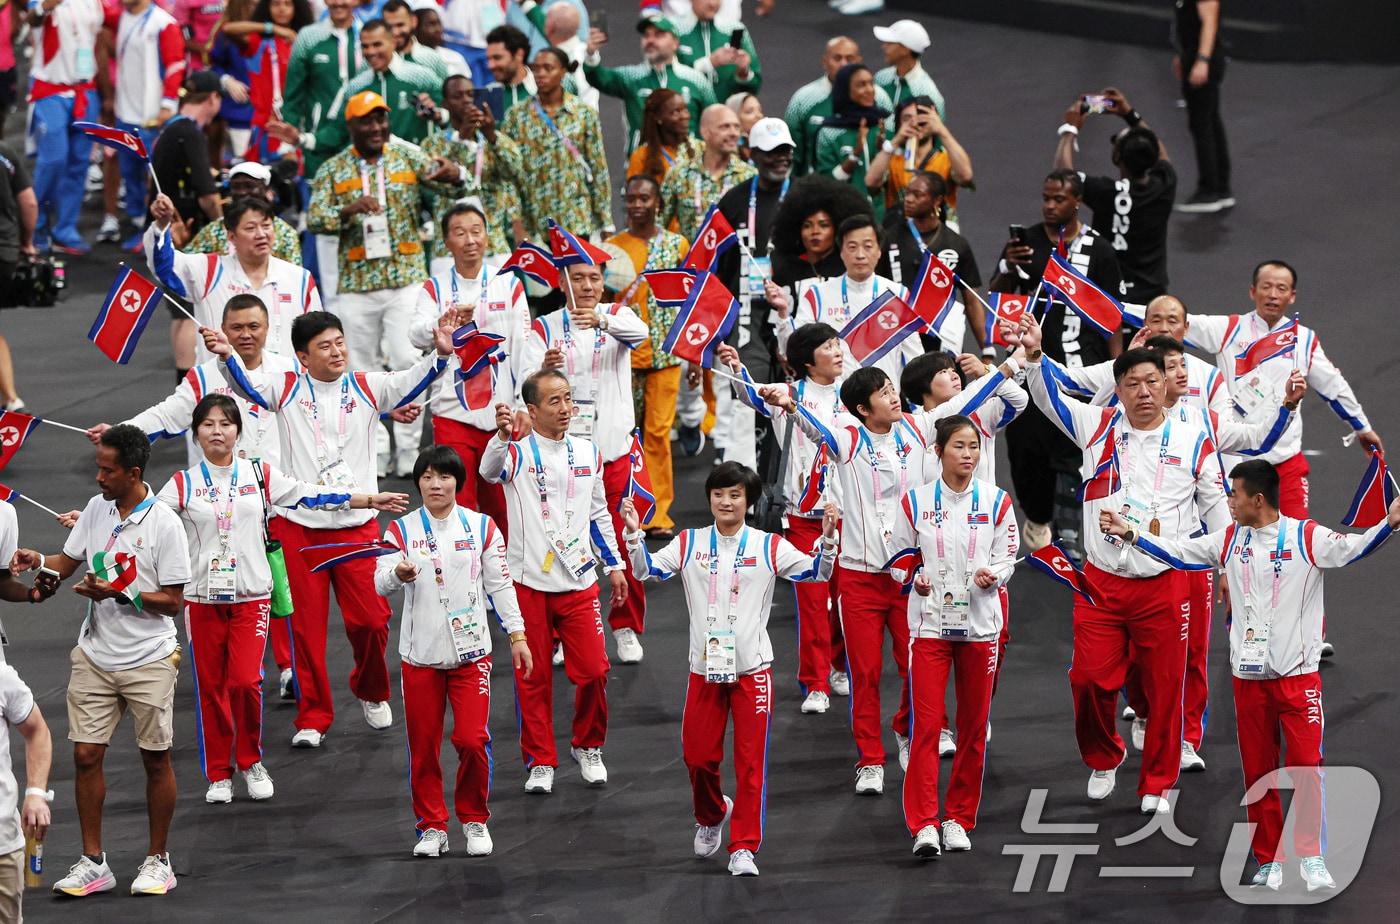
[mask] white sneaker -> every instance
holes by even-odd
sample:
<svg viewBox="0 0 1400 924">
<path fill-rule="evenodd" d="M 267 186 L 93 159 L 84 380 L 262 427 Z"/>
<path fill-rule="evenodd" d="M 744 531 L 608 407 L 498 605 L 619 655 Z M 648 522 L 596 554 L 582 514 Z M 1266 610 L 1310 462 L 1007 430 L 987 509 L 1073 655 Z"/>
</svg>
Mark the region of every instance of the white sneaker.
<svg viewBox="0 0 1400 924">
<path fill-rule="evenodd" d="M 211 783 L 206 791 L 205 802 L 211 804 L 226 804 L 231 802 L 233 798 L 233 785 L 231 780 L 226 779 Z"/>
<path fill-rule="evenodd" d="M 279 675 L 279 698 L 282 700 L 291 700 L 295 698 L 295 693 L 293 687 L 293 675 L 291 669 L 289 668 L 281 671 Z"/>
<path fill-rule="evenodd" d="M 938 750 L 939 758 L 945 758 L 953 756 L 956 752 L 956 742 L 950 729 L 945 728 L 940 731 Z"/>
<path fill-rule="evenodd" d="M 554 646 L 551 662 L 555 668 L 564 666 L 564 654 L 562 644 L 556 643 Z"/>
<path fill-rule="evenodd" d="M 877 765 L 858 767 L 855 788 L 856 795 L 879 795 L 883 793 L 884 767 Z"/>
<path fill-rule="evenodd" d="M 1140 805 L 1140 813 L 1145 815 L 1158 814 L 1169 814 L 1171 811 L 1171 806 L 1169 800 L 1157 795 L 1149 794 L 1143 796 Z"/>
<path fill-rule="evenodd" d="M 836 8 L 841 14 L 849 16 L 863 15 L 882 11 L 885 5 L 884 0 L 850 0 Z"/>
<path fill-rule="evenodd" d="M 909 761 L 910 743 L 910 738 L 902 735 L 896 732 L 895 734 L 898 750 L 899 761 L 902 771 L 907 771 Z"/>
<path fill-rule="evenodd" d="M 418 454 L 418 450 L 400 450 L 395 453 L 394 462 L 395 476 L 402 478 L 411 478 Z"/>
<path fill-rule="evenodd" d="M 1105 771 L 1092 771 L 1087 788 L 1088 799 L 1099 801 L 1106 799 L 1114 790 L 1116 783 L 1116 769 Z"/>
<path fill-rule="evenodd" d="M 547 765 L 537 765 L 532 767 L 524 785 L 524 792 L 534 794 L 550 794 L 552 790 L 555 768 Z"/>
<path fill-rule="evenodd" d="M 1136 717 L 1132 720 L 1131 729 L 1131 738 L 1134 748 L 1139 751 L 1143 750 L 1145 742 L 1145 735 L 1147 724 L 1147 719 Z"/>
<path fill-rule="evenodd" d="M 808 693 L 801 706 L 801 713 L 806 714 L 823 714 L 828 711 L 830 704 L 829 695 L 822 691 L 814 690 Z"/>
<path fill-rule="evenodd" d="M 719 824 L 713 826 L 697 825 L 694 837 L 694 853 L 699 858 L 709 858 L 718 852 L 722 841 L 724 828 L 732 815 L 733 803 L 729 797 L 723 796 L 725 810 L 724 815 Z"/>
<path fill-rule="evenodd" d="M 1182 740 L 1179 769 L 1185 772 L 1195 772 L 1204 771 L 1206 767 L 1204 760 L 1199 755 L 1193 745 L 1188 741 Z"/>
<path fill-rule="evenodd" d="M 1121 713 L 1121 719 L 1129 721 L 1136 717 L 1135 711 L 1132 706 L 1125 705 Z"/>
<path fill-rule="evenodd" d="M 1282 864 L 1278 862 L 1271 862 L 1260 865 L 1250 884 L 1250 888 L 1257 888 L 1266 887 L 1274 891 L 1278 891 L 1282 883 Z"/>
<path fill-rule="evenodd" d="M 929 825 L 920 829 L 915 839 L 913 850 L 915 856 L 925 859 L 936 859 L 941 855 L 939 828 L 934 825 Z"/>
<path fill-rule="evenodd" d="M 829 685 L 832 694 L 845 697 L 850 695 L 849 675 L 842 671 L 832 670 L 829 676 Z"/>
<path fill-rule="evenodd" d="M 1049 524 L 1042 524 L 1027 520 L 1024 524 L 1022 534 L 1023 544 L 1027 552 L 1037 551 L 1049 545 L 1051 541 L 1051 528 Z"/>
<path fill-rule="evenodd" d="M 571 756 L 579 765 L 582 779 L 588 786 L 600 786 L 606 784 L 608 779 L 606 767 L 603 762 L 600 748 L 571 748 Z"/>
<path fill-rule="evenodd" d="M 944 849 L 950 852 L 971 851 L 971 846 L 970 838 L 961 824 L 950 819 L 942 822 L 942 836 Z"/>
<path fill-rule="evenodd" d="M 627 628 L 622 628 L 613 632 L 617 647 L 617 657 L 619 662 L 625 664 L 634 664 L 639 663 L 643 660 L 644 651 L 634 630 Z"/>
<path fill-rule="evenodd" d="M 322 733 L 314 729 L 299 729 L 294 735 L 291 742 L 292 747 L 297 748 L 320 748 L 324 737 Z"/>
<path fill-rule="evenodd" d="M 1325 658 L 1329 658 L 1333 657 L 1335 653 L 1335 649 L 1332 643 L 1329 641 L 1324 640 L 1321 646 L 1320 657 Z"/>
<path fill-rule="evenodd" d="M 989 744 L 992 736 L 992 728 L 990 720 L 987 721 L 984 741 L 984 745 Z"/>
<path fill-rule="evenodd" d="M 68 875 L 56 881 L 51 888 L 53 892 L 76 897 L 83 897 L 97 893 L 110 891 L 116 887 L 115 877 L 106 862 L 104 852 L 101 863 L 95 863 L 84 855 L 69 870 Z"/>
<path fill-rule="evenodd" d="M 262 763 L 258 762 L 247 769 L 243 774 L 250 799 L 260 801 L 272 798 L 274 794 L 274 786 L 273 781 Z"/>
<path fill-rule="evenodd" d="M 731 876 L 758 876 L 759 872 L 754 860 L 753 852 L 746 849 L 741 849 L 731 853 L 728 868 Z"/>
<path fill-rule="evenodd" d="M 1319 889 L 1336 889 L 1336 884 L 1329 872 L 1322 856 L 1303 857 L 1300 863 L 1300 872 L 1309 892 L 1315 891 Z"/>
<path fill-rule="evenodd" d="M 412 852 L 413 857 L 430 857 L 435 858 L 450 852 L 447 832 L 440 829 L 430 828 L 421 832 Z"/>
<path fill-rule="evenodd" d="M 387 729 L 392 723 L 392 712 L 388 702 L 377 702 L 361 701 L 365 720 L 372 729 L 379 730 Z"/>
<path fill-rule="evenodd" d="M 163 856 L 151 855 L 146 857 L 130 887 L 131 895 L 163 895 L 174 889 L 177 883 L 168 855 Z"/>
<path fill-rule="evenodd" d="M 121 241 L 121 228 L 118 216 L 105 213 L 96 238 L 96 242 L 113 243 Z"/>
<path fill-rule="evenodd" d="M 488 829 L 485 823 L 469 822 L 464 823 L 463 827 L 467 842 L 467 855 L 477 857 L 492 855 L 494 845 Z"/>
</svg>

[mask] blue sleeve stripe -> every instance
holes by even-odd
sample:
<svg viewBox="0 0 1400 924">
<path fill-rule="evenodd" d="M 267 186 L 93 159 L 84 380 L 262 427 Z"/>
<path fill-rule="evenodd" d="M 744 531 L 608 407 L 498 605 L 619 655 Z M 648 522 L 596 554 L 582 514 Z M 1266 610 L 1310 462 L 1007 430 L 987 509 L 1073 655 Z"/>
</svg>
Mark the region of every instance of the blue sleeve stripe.
<svg viewBox="0 0 1400 924">
<path fill-rule="evenodd" d="M 1348 411 L 1344 408 L 1340 401 L 1334 398 L 1325 399 L 1327 404 L 1339 417 L 1356 431 L 1361 431 L 1366 429 L 1366 425 L 1360 420 L 1350 415 Z"/>
<path fill-rule="evenodd" d="M 175 269 L 174 251 L 169 230 L 157 235 L 153 255 L 154 270 L 160 283 L 172 294 L 189 299 L 189 294 Z"/>
<path fill-rule="evenodd" d="M 983 377 L 985 380 L 963 406 L 961 412 L 965 416 L 969 416 L 973 413 L 995 393 L 1004 379 L 1004 375 L 999 372 Z"/>
<path fill-rule="evenodd" d="M 1212 569 L 1212 565 L 1187 563 L 1169 554 L 1163 549 L 1144 536 L 1139 536 L 1136 540 L 1136 546 L 1142 551 L 1159 560 L 1177 570 L 1196 571 L 1208 571 Z"/>
<path fill-rule="evenodd" d="M 1247 456 L 1256 456 L 1265 454 L 1271 451 L 1286 430 L 1293 414 L 1284 406 L 1280 406 L 1276 419 L 1265 439 L 1257 449 L 1243 450 L 1239 454 Z"/>
<path fill-rule="evenodd" d="M 610 567 L 616 566 L 618 563 L 607 546 L 601 531 L 596 523 L 590 523 L 590 536 L 600 556 L 604 561 L 605 566 Z"/>
<path fill-rule="evenodd" d="M 824 425 L 804 406 L 797 405 L 798 413 L 811 423 L 821 436 L 822 442 L 826 444 L 833 457 L 839 457 L 841 453 L 841 448 L 834 434 Z"/>
<path fill-rule="evenodd" d="M 294 504 L 288 506 L 293 507 L 316 508 L 330 506 L 340 506 L 348 503 L 352 495 L 347 492 L 329 492 L 300 497 Z"/>
<path fill-rule="evenodd" d="M 1042 362 L 1040 366 L 1049 402 L 1056 415 L 1064 426 L 1071 434 L 1075 433 L 1073 417 L 1056 384 L 1054 375 L 1049 364 Z"/>
<path fill-rule="evenodd" d="M 1054 360 L 1047 356 L 1043 356 L 1041 365 L 1048 369 L 1055 382 L 1059 384 L 1060 389 L 1074 396 L 1086 398 L 1092 398 L 1095 393 L 1071 376 L 1067 369 Z"/>
<path fill-rule="evenodd" d="M 1372 539 L 1361 551 L 1348 561 L 1348 565 L 1369 555 L 1381 546 L 1389 537 L 1393 531 L 1386 522 Z"/>
<path fill-rule="evenodd" d="M 647 577 L 662 581 L 667 580 L 674 576 L 675 572 L 666 571 L 655 566 L 643 539 L 641 547 L 647 566 Z"/>
<path fill-rule="evenodd" d="M 235 387 L 251 402 L 267 410 L 272 410 L 258 390 L 247 377 L 241 361 L 236 354 L 231 354 L 226 364 Z"/>
<path fill-rule="evenodd" d="M 428 387 L 446 367 L 446 359 L 439 356 L 433 367 L 418 384 L 395 405 L 395 409 L 408 405 Z"/>
<path fill-rule="evenodd" d="M 1008 402 L 1002 401 L 1003 411 L 1000 417 L 996 422 L 993 428 L 994 431 L 1003 429 L 1016 418 L 1018 412 L 1015 407 Z"/>
</svg>

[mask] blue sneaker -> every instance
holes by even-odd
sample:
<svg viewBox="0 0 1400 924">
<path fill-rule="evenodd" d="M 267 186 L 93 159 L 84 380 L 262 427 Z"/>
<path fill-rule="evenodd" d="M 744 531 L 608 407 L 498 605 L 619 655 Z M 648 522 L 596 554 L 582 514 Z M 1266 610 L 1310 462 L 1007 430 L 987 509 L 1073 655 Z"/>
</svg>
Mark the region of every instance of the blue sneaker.
<svg viewBox="0 0 1400 924">
<path fill-rule="evenodd" d="M 52 245 L 52 250 L 68 255 L 79 256 L 89 254 L 92 248 L 84 241 L 80 239 L 74 242 L 64 242 L 55 240 Z"/>
<path fill-rule="evenodd" d="M 143 250 L 144 232 L 136 232 L 123 240 L 120 246 L 122 250 L 133 253 L 141 253 Z"/>
</svg>

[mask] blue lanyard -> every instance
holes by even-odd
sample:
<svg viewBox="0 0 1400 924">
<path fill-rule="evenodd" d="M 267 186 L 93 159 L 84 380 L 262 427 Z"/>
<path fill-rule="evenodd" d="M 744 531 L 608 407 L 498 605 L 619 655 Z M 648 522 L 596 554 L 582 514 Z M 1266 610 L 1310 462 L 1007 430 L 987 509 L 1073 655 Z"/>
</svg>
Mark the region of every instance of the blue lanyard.
<svg viewBox="0 0 1400 924">
<path fill-rule="evenodd" d="M 437 542 L 431 527 L 431 521 L 425 508 L 420 507 L 421 523 L 434 571 L 434 577 L 440 601 L 444 606 L 450 609 L 450 601 L 446 586 L 445 567 Z M 469 543 L 473 537 L 462 509 L 458 506 L 456 510 L 466 538 Z M 479 579 L 480 549 L 477 557 L 473 560 L 469 576 L 473 583 Z"/>
<path fill-rule="evenodd" d="M 558 126 L 545 110 L 537 97 L 533 101 L 535 109 L 560 142 L 574 159 L 583 172 L 586 183 L 591 184 L 593 180 L 593 173 L 582 153 L 571 139 Z"/>
<path fill-rule="evenodd" d="M 707 622 L 713 626 L 718 600 L 718 527 L 712 527 L 710 541 L 708 611 Z M 739 563 L 743 556 L 748 534 L 748 526 L 742 527 L 732 567 L 727 617 L 731 625 L 735 622 L 735 607 L 740 591 L 739 570 Z"/>
<path fill-rule="evenodd" d="M 324 445 L 325 441 L 319 417 L 319 407 L 315 393 L 314 382 L 308 373 L 306 377 L 311 407 L 312 424 L 320 464 L 324 468 L 329 458 Z M 343 374 L 341 378 L 340 413 L 337 435 L 337 452 L 344 448 L 349 399 L 349 374 Z"/>
<path fill-rule="evenodd" d="M 940 575 L 946 574 L 947 569 L 944 563 L 947 559 L 943 535 L 943 515 L 941 501 L 941 488 L 943 481 L 941 476 L 935 483 L 934 516 L 936 540 L 936 551 L 940 564 Z M 972 485 L 971 509 L 968 522 L 969 532 L 969 541 L 967 555 L 967 567 L 971 568 L 976 553 L 978 524 L 975 520 L 979 510 L 980 491 L 976 480 L 974 478 Z"/>
<path fill-rule="evenodd" d="M 487 299 L 489 278 L 483 264 L 481 271 L 480 293 L 477 307 L 479 311 Z M 458 306 L 458 286 L 457 282 L 458 274 L 454 265 L 449 274 L 453 307 Z M 480 321 L 474 315 L 474 320 Z"/>
<path fill-rule="evenodd" d="M 530 440 L 536 471 L 536 482 L 540 500 L 542 516 L 546 530 L 551 530 L 550 521 L 550 512 L 546 478 L 536 437 L 532 433 Z M 570 508 L 575 491 L 574 463 L 575 459 L 571 439 L 566 435 L 564 439 L 567 455 L 568 471 L 566 477 L 567 489 L 564 512 L 565 526 L 572 519 L 572 512 Z"/>
<path fill-rule="evenodd" d="M 747 223 L 748 248 L 751 256 L 756 247 L 756 231 L 757 217 L 756 213 L 758 182 L 758 177 L 756 176 L 751 179 L 748 204 Z M 791 177 L 785 177 L 780 192 L 778 201 L 780 205 L 788 192 Z"/>
<path fill-rule="evenodd" d="M 845 315 L 842 319 L 843 321 L 849 319 L 850 307 L 848 299 L 848 275 L 844 273 L 841 277 L 841 291 L 842 303 Z M 872 276 L 872 301 L 879 296 L 878 280 L 879 276 Z"/>
<path fill-rule="evenodd" d="M 907 225 L 912 237 L 919 248 L 921 253 L 928 253 L 928 248 L 925 244 L 919 231 L 913 219 L 906 219 Z"/>
<path fill-rule="evenodd" d="M 134 508 L 128 516 L 114 527 L 106 545 L 106 551 L 111 551 L 117 538 L 137 515 L 147 508 L 152 506 L 156 497 L 148 491 L 147 497 Z"/>
<path fill-rule="evenodd" d="M 141 16 L 139 21 L 135 24 L 127 34 L 118 51 L 118 59 L 124 58 L 126 50 L 129 46 L 131 40 L 137 35 L 144 31 L 144 28 L 157 7 L 153 1 L 151 7 Z"/>
<path fill-rule="evenodd" d="M 234 502 L 237 496 L 237 483 L 238 479 L 237 462 L 236 458 L 232 461 L 228 498 L 224 512 L 220 513 L 218 507 L 217 489 L 214 485 L 206 462 L 202 461 L 200 467 L 209 495 L 209 503 L 214 509 L 216 520 L 216 527 L 225 546 L 227 546 L 227 536 L 231 528 Z"/>
</svg>

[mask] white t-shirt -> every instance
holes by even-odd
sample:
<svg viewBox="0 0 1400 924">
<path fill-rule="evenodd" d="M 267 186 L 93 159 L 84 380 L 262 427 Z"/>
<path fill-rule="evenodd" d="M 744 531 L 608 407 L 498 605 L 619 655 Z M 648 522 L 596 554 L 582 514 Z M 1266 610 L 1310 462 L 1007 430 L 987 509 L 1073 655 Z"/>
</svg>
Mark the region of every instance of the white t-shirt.
<svg viewBox="0 0 1400 924">
<path fill-rule="evenodd" d="M 12 768 L 9 733 L 0 734 L 0 854 L 8 854 L 23 847 L 24 841 L 18 808 L 18 785 Z M 11 665 L 0 663 L 0 715 L 9 726 L 20 724 L 28 718 L 34 707 L 34 699 L 30 690 Z"/>
<path fill-rule="evenodd" d="M 142 593 L 158 593 L 163 587 L 187 584 L 191 579 L 186 532 L 177 514 L 168 506 L 158 503 L 155 492 L 146 484 L 147 498 L 124 522 L 119 518 L 115 501 L 104 500 L 99 494 L 89 501 L 63 547 L 63 554 L 92 567 L 94 556 L 105 551 L 108 562 L 116 556 L 128 556 L 135 562 L 134 589 Z M 151 613 L 113 598 L 89 605 L 77 644 L 96 666 L 105 671 L 127 670 L 168 657 L 177 645 L 176 625 L 170 617 Z M 121 587 L 130 571 L 118 564 L 99 576 Z"/>
<path fill-rule="evenodd" d="M 0 567 L 7 567 L 18 547 L 18 532 L 17 515 L 13 507 L 9 504 L 0 504 Z M 3 646 L 8 644 L 7 637 L 4 632 L 2 623 L 0 625 L 0 664 L 6 663 Z"/>
</svg>

